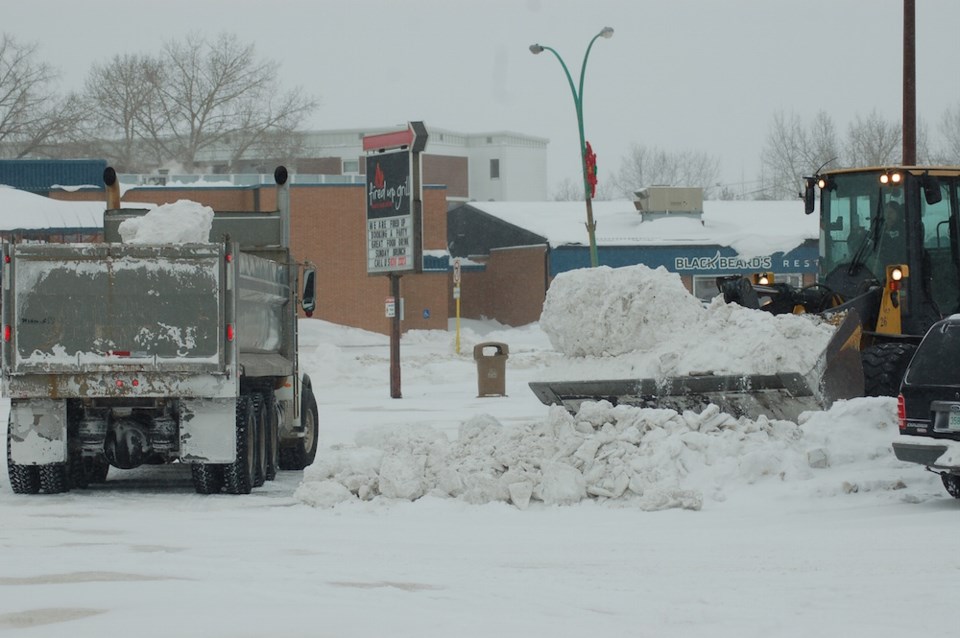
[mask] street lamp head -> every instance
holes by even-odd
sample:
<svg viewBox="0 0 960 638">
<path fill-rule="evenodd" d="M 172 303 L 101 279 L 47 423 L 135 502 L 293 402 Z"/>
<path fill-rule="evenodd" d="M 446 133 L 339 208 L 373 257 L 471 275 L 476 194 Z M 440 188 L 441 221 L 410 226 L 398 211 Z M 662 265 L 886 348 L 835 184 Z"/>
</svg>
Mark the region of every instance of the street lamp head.
<svg viewBox="0 0 960 638">
<path fill-rule="evenodd" d="M 537 54 L 541 53 L 544 49 L 545 48 L 538 44 L 532 44 L 529 48 L 532 54 Z"/>
<path fill-rule="evenodd" d="M 614 29 L 610 27 L 604 27 L 599 34 L 601 36 L 607 39 L 613 38 Z"/>
</svg>

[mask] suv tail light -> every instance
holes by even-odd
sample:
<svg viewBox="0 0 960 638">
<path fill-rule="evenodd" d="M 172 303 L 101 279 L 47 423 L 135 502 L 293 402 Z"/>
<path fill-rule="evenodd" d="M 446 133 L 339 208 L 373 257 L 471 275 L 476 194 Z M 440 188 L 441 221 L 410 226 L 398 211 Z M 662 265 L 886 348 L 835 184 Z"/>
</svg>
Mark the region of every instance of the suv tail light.
<svg viewBox="0 0 960 638">
<path fill-rule="evenodd" d="M 900 431 L 904 431 L 906 428 L 906 419 L 905 402 L 904 398 L 902 394 L 899 394 L 897 401 L 897 414 L 899 427 Z"/>
</svg>

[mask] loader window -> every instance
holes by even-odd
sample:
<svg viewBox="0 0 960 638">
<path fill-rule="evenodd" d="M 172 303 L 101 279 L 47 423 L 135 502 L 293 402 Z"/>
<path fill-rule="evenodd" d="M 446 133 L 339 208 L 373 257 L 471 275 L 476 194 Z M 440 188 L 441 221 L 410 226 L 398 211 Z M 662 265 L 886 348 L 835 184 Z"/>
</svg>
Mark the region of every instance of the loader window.
<svg viewBox="0 0 960 638">
<path fill-rule="evenodd" d="M 929 289 L 938 308 L 942 314 L 950 314 L 960 311 L 960 260 L 958 262 L 957 225 L 955 216 L 951 216 L 951 191 L 957 187 L 955 182 L 944 180 L 939 184 L 943 196 L 940 202 L 931 205 L 921 198 L 921 213 L 924 254 L 930 280 Z"/>
<path fill-rule="evenodd" d="M 843 172 L 828 176 L 827 186 L 821 189 L 821 239 L 820 282 L 845 297 L 852 297 L 862 293 L 865 285 L 883 281 L 887 261 L 903 262 L 907 256 L 907 231 L 892 232 L 903 223 L 904 216 L 888 215 L 887 210 L 891 208 L 903 208 L 904 190 L 901 184 L 881 186 L 879 169 L 859 172 Z"/>
</svg>

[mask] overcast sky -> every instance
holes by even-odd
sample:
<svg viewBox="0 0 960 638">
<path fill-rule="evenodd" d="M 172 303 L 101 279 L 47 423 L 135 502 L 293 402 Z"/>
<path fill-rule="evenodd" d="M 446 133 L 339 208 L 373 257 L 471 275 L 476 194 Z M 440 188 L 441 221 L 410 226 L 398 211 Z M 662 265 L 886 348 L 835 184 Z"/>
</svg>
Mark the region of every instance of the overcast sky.
<svg viewBox="0 0 960 638">
<path fill-rule="evenodd" d="M 321 101 L 309 129 L 392 126 L 420 119 L 430 126 L 465 132 L 511 131 L 548 138 L 548 185 L 551 194 L 560 180 L 579 176 L 578 134 L 574 102 L 559 62 L 547 52 L 535 57 L 528 49 L 533 42 L 553 47 L 564 58 L 577 85 L 586 44 L 606 25 L 616 30 L 612 40 L 599 39 L 590 52 L 584 91 L 585 134 L 597 154 L 601 181 L 617 168 L 633 143 L 709 153 L 722 159 L 722 180 L 740 190 L 738 182 L 756 180 L 760 170 L 759 156 L 774 112 L 795 110 L 806 122 L 821 108 L 831 115 L 842 134 L 855 115 L 866 116 L 874 109 L 889 120 L 901 119 L 902 0 L 588 0 L 273 0 L 125 0 L 34 0 L 4 3 L 1 29 L 22 41 L 40 44 L 40 58 L 62 71 L 65 88 L 79 88 L 92 63 L 125 53 L 157 53 L 163 42 L 199 29 L 212 35 L 227 31 L 256 44 L 259 56 L 280 61 L 284 86 L 301 86 Z M 933 135 L 944 110 L 960 104 L 960 0 L 918 0 L 917 5 L 917 111 Z"/>
</svg>

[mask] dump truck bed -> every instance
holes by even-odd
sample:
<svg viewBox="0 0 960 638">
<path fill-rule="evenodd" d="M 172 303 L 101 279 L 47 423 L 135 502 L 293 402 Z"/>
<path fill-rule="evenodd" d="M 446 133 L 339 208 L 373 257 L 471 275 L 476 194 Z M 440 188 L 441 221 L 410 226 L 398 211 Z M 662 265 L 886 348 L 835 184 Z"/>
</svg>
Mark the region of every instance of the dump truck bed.
<svg viewBox="0 0 960 638">
<path fill-rule="evenodd" d="M 289 273 L 285 264 L 234 251 L 236 244 L 206 243 L 166 245 L 112 244 L 21 244 L 4 246 L 3 301 L 5 389 L 9 396 L 44 396 L 53 390 L 57 396 L 110 396 L 109 385 L 124 381 L 124 373 L 137 371 L 140 393 L 158 396 L 219 396 L 235 392 L 227 378 L 238 363 L 263 374 L 288 375 L 293 371 L 292 339 L 284 329 L 289 295 Z"/>
</svg>

